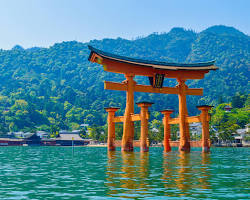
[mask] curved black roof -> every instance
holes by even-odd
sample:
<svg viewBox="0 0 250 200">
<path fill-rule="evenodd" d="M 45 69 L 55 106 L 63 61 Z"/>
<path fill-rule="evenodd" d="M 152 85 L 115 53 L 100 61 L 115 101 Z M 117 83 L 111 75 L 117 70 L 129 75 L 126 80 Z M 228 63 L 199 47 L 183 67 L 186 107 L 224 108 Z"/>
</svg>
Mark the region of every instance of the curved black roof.
<svg viewBox="0 0 250 200">
<path fill-rule="evenodd" d="M 170 62 L 154 61 L 139 59 L 122 56 L 102 51 L 91 46 L 87 46 L 91 51 L 91 52 L 89 56 L 89 61 L 94 53 L 101 57 L 125 63 L 138 65 L 143 66 L 151 67 L 159 69 L 174 70 L 215 70 L 219 68 L 214 65 L 215 61 L 216 60 L 206 62 L 194 63 L 174 63 Z"/>
</svg>

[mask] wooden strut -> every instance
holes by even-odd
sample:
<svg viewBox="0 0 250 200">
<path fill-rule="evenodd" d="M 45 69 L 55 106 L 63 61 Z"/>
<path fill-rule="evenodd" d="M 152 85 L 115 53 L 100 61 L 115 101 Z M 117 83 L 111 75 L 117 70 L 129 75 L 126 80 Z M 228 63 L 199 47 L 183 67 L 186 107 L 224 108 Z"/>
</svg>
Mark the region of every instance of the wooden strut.
<svg viewBox="0 0 250 200">
<path fill-rule="evenodd" d="M 109 151 L 114 151 L 115 149 L 115 124 L 114 120 L 115 116 L 115 112 L 120 108 L 112 107 L 108 107 L 110 108 L 105 108 L 105 109 L 108 113 L 108 119 L 107 117 L 108 125 L 108 133 L 107 146 Z"/>
<path fill-rule="evenodd" d="M 141 123 L 141 127 L 140 144 L 140 151 L 143 152 L 148 152 L 149 150 L 148 141 L 147 143 L 148 137 L 148 106 L 149 108 L 152 104 L 153 103 L 145 102 L 137 103 L 137 105 L 141 108 L 140 117 Z"/>
<path fill-rule="evenodd" d="M 206 105 L 202 106 L 197 106 L 198 109 L 201 110 L 201 114 L 198 116 L 186 117 L 186 121 L 187 123 L 200 122 L 202 123 L 202 140 L 201 138 L 202 151 L 205 153 L 210 152 L 210 148 L 211 144 L 209 136 L 209 122 L 211 117 L 210 117 L 209 113 L 208 113 L 212 106 L 209 106 Z M 162 110 L 164 111 L 159 111 L 164 115 L 163 119 L 164 131 L 164 138 L 163 142 L 164 146 L 164 152 L 168 152 L 171 151 L 170 142 L 170 125 L 173 124 L 179 124 L 180 122 L 180 118 L 171 118 L 170 116 L 173 112 L 173 110 Z"/>
<path fill-rule="evenodd" d="M 170 140 L 170 133 L 171 135 L 170 125 L 169 120 L 170 122 L 170 116 L 173 112 L 173 110 L 164 110 L 160 112 L 164 115 L 163 119 L 164 131 L 164 142 L 163 140 L 164 147 L 164 152 L 169 152 L 171 151 Z"/>
<path fill-rule="evenodd" d="M 153 104 L 152 103 L 146 102 L 137 103 L 137 104 L 141 109 L 141 110 L 140 114 L 131 114 L 130 116 L 130 120 L 133 121 L 141 121 L 141 135 L 140 139 L 141 147 L 141 152 L 147 152 L 149 148 L 147 141 L 148 139 L 148 121 L 149 117 L 148 108 L 149 107 Z M 115 112 L 120 108 L 113 107 L 105 108 L 105 109 L 108 113 L 108 120 L 107 118 L 108 124 L 108 138 L 107 142 L 108 150 L 110 151 L 114 151 L 115 149 L 115 123 L 118 122 L 125 122 L 125 117 L 123 116 L 115 117 Z M 130 137 L 132 137 L 131 134 Z"/>
<path fill-rule="evenodd" d="M 143 92 L 154 93 L 173 94 L 179 94 L 179 90 L 178 87 L 171 87 L 153 88 L 152 86 L 148 85 L 136 85 L 138 84 L 134 85 L 134 92 Z M 104 89 L 113 90 L 123 91 L 127 91 L 127 84 L 125 83 L 120 83 L 105 81 L 104 84 Z M 186 95 L 197 95 L 202 96 L 203 94 L 203 89 L 201 88 L 187 88 L 186 91 Z"/>
<path fill-rule="evenodd" d="M 204 105 L 206 106 L 197 106 L 197 108 L 201 111 L 200 120 L 201 118 L 202 128 L 202 151 L 205 153 L 210 152 L 210 148 L 211 144 L 209 134 L 209 126 L 210 116 L 208 112 L 209 112 L 209 111 L 212 107 L 213 106 L 208 106 Z"/>
</svg>

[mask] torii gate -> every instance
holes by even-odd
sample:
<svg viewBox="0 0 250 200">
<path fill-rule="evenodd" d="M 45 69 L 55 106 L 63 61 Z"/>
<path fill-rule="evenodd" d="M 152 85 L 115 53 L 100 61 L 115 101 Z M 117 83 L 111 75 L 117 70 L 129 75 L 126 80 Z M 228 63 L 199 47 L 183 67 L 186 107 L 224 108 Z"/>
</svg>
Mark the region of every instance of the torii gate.
<svg viewBox="0 0 250 200">
<path fill-rule="evenodd" d="M 203 95 L 203 89 L 197 88 L 189 88 L 185 83 L 186 80 L 191 79 L 203 79 L 205 74 L 209 72 L 209 70 L 214 70 L 219 69 L 214 65 L 214 61 L 202 63 L 189 64 L 171 63 L 151 61 L 130 58 L 109 53 L 100 50 L 89 46 L 91 52 L 89 56 L 89 61 L 103 65 L 105 71 L 124 74 L 126 80 L 120 83 L 104 81 L 104 89 L 126 91 L 126 107 L 124 116 L 120 117 L 115 117 L 115 112 L 119 108 L 107 108 L 106 111 L 109 112 L 108 119 L 108 150 L 114 150 L 114 139 L 115 135 L 114 124 L 116 122 L 124 122 L 123 130 L 123 134 L 121 146 L 123 151 L 133 151 L 134 125 L 134 121 L 141 120 L 141 135 L 144 139 L 141 138 L 141 151 L 147 151 L 148 149 L 145 140 L 147 133 L 147 112 L 147 108 L 152 104 L 139 104 L 142 109 L 140 115 L 134 115 L 134 92 L 144 92 L 170 94 L 177 94 L 179 98 L 179 117 L 173 120 L 172 123 L 179 123 L 180 133 L 180 137 L 179 150 L 181 151 L 190 152 L 190 146 L 189 123 L 197 121 L 201 121 L 201 117 L 188 117 L 188 114 L 186 100 L 186 95 Z M 133 79 L 135 75 L 145 76 L 149 77 L 150 85 L 138 85 Z M 163 87 L 163 82 L 164 78 L 175 78 L 179 84 L 175 87 Z M 167 120 L 170 116 L 169 112 L 163 112 L 165 121 L 165 134 L 164 143 L 166 143 L 169 130 L 168 129 Z M 205 123 L 206 128 L 205 132 L 209 134 L 207 124 Z M 203 115 L 202 122 L 204 124 L 206 116 Z M 205 109 L 204 113 L 208 113 L 209 109 Z M 205 108 L 211 108 L 206 106 L 205 106 Z M 209 148 L 207 145 L 205 149 Z"/>
</svg>

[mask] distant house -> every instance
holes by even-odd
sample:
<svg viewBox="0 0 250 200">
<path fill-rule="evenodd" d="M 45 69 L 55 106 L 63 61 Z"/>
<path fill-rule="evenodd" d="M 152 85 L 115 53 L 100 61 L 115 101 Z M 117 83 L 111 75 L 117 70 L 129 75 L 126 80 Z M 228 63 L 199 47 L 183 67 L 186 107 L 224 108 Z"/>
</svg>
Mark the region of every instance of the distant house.
<svg viewBox="0 0 250 200">
<path fill-rule="evenodd" d="M 59 134 L 71 134 L 72 132 L 65 130 L 61 130 L 60 129 Z"/>
<path fill-rule="evenodd" d="M 41 142 L 43 146 L 56 146 L 56 139 L 54 138 L 44 138 L 40 140 L 42 141 Z"/>
<path fill-rule="evenodd" d="M 72 133 L 79 134 L 80 132 L 80 130 L 72 130 Z"/>
<path fill-rule="evenodd" d="M 249 133 L 249 124 L 245 126 L 247 127 L 243 129 L 237 129 L 235 133 L 233 135 L 234 138 L 236 143 L 241 144 L 244 146 L 250 146 L 250 142 L 245 140 L 245 138 Z"/>
<path fill-rule="evenodd" d="M 89 124 L 81 124 L 80 126 L 81 130 L 84 130 L 85 131 L 87 135 L 89 135 L 89 131 L 88 130 Z"/>
<path fill-rule="evenodd" d="M 45 139 L 49 138 L 49 133 L 44 131 L 38 131 L 36 132 L 37 136 L 38 136 L 42 139 Z"/>
<path fill-rule="evenodd" d="M 189 128 L 191 139 L 192 140 L 196 140 L 197 138 L 197 136 L 201 136 L 202 131 L 202 127 L 201 123 L 197 122 L 198 123 L 194 122 L 196 123 L 191 123 L 189 124 Z M 179 140 L 180 136 L 180 132 L 179 130 L 175 133 L 177 133 L 177 137 Z"/>
<path fill-rule="evenodd" d="M 90 125 L 88 124 L 81 124 L 80 127 L 82 128 L 86 128 Z"/>
<path fill-rule="evenodd" d="M 42 144 L 41 142 L 41 138 L 35 133 L 29 133 L 29 135 L 28 133 L 24 139 L 25 144 L 29 145 L 33 145 L 38 146 Z"/>
<path fill-rule="evenodd" d="M 24 132 L 20 131 L 18 132 L 14 132 L 14 136 L 17 138 L 24 138 Z"/>
<path fill-rule="evenodd" d="M 13 146 L 30 145 L 41 145 L 41 138 L 34 133 L 24 133 L 20 132 L 18 133 L 22 133 L 23 138 L 13 138 L 8 137 L 4 138 L 0 138 L 0 146 Z M 18 134 L 19 137 L 22 135 L 20 134 Z"/>
<path fill-rule="evenodd" d="M 232 108 L 231 106 L 227 105 L 224 107 L 224 110 L 227 112 L 231 112 Z"/>
<path fill-rule="evenodd" d="M 0 146 L 20 146 L 24 144 L 25 143 L 23 139 L 13 138 L 0 138 Z"/>
<path fill-rule="evenodd" d="M 91 140 L 92 139 L 84 139 L 80 137 L 78 133 L 66 131 L 61 131 L 60 133 L 60 137 L 59 137 L 55 139 L 56 141 L 56 145 L 67 146 L 72 146 L 72 144 L 76 146 L 88 145 Z"/>
<path fill-rule="evenodd" d="M 190 131 L 190 135 L 194 137 L 192 138 L 198 139 L 196 137 L 201 135 L 202 131 L 202 126 L 200 122 L 196 122 L 194 123 L 190 123 L 189 126 Z"/>
</svg>

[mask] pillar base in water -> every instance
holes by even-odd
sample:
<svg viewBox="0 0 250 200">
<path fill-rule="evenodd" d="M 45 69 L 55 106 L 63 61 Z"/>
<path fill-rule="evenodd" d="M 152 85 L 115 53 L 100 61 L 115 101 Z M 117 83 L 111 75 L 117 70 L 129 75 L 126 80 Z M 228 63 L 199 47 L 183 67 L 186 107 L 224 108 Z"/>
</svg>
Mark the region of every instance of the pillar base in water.
<svg viewBox="0 0 250 200">
<path fill-rule="evenodd" d="M 202 147 L 202 152 L 207 153 L 211 152 L 210 151 L 210 148 L 208 147 Z"/>
<path fill-rule="evenodd" d="M 149 147 L 145 146 L 147 147 L 143 146 L 145 147 L 140 147 L 140 152 L 148 152 L 149 151 Z"/>
<path fill-rule="evenodd" d="M 165 148 L 164 146 L 164 152 L 171 152 L 171 147 L 170 146 L 166 146 Z"/>
<path fill-rule="evenodd" d="M 133 144 L 131 143 L 129 143 L 125 145 L 122 145 L 121 151 L 132 152 L 133 152 L 134 148 L 133 149 Z"/>
<path fill-rule="evenodd" d="M 115 149 L 116 151 L 115 146 L 110 146 L 112 147 L 108 147 L 108 151 L 115 151 Z"/>
<path fill-rule="evenodd" d="M 186 152 L 190 152 L 190 142 L 185 142 L 184 144 L 180 144 L 179 149 L 179 151 Z"/>
</svg>

